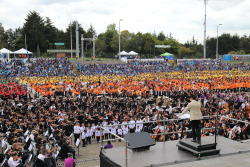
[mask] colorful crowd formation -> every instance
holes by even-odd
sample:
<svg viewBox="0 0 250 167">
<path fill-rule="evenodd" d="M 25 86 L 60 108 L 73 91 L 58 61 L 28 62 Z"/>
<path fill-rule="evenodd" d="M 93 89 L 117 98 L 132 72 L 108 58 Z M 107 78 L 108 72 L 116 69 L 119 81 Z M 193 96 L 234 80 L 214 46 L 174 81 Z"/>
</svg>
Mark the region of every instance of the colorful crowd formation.
<svg viewBox="0 0 250 167">
<path fill-rule="evenodd" d="M 118 125 L 108 129 L 121 137 L 125 134 L 146 131 L 150 133 L 159 133 L 164 131 L 171 134 L 164 136 L 157 136 L 156 140 L 180 140 L 193 136 L 189 132 L 179 133 L 181 129 L 190 129 L 190 120 L 177 120 L 168 122 L 164 128 L 162 123 L 146 123 L 164 119 L 176 119 L 190 101 L 190 96 L 195 95 L 202 104 L 202 114 L 206 116 L 218 114 L 217 124 L 214 119 L 202 119 L 202 127 L 209 128 L 218 125 L 220 135 L 234 140 L 248 138 L 250 134 L 250 125 L 229 119 L 234 118 L 238 120 L 250 121 L 250 98 L 249 94 L 250 86 L 250 65 L 240 64 L 233 65 L 214 60 L 198 61 L 174 66 L 165 61 L 161 62 L 143 62 L 139 60 L 132 61 L 127 64 L 108 64 L 76 65 L 78 72 L 74 73 L 72 65 L 68 59 L 39 59 L 26 62 L 16 61 L 1 64 L 0 85 L 0 119 L 1 125 L 0 132 L 4 134 L 8 143 L 13 148 L 5 152 L 9 163 L 14 163 L 12 159 L 17 159 L 17 154 L 25 164 L 30 153 L 37 156 L 44 163 L 49 166 L 52 164 L 56 166 L 56 160 L 55 155 L 64 159 L 68 157 L 67 153 L 72 153 L 75 158 L 75 150 L 69 146 L 70 136 L 74 136 L 74 144 L 79 138 L 83 147 L 95 140 L 99 141 L 100 137 L 114 140 L 115 137 L 105 130 L 100 130 L 100 125 Z M 203 137 L 212 135 L 216 132 L 212 129 L 201 132 Z M 29 150 L 30 142 L 39 149 L 33 151 Z M 41 98 L 36 98 L 31 92 L 39 93 Z M 47 150 L 51 150 L 54 154 L 49 154 Z M 128 123 L 135 123 L 135 125 L 125 125 Z M 120 126 L 117 124 L 125 124 Z"/>
</svg>

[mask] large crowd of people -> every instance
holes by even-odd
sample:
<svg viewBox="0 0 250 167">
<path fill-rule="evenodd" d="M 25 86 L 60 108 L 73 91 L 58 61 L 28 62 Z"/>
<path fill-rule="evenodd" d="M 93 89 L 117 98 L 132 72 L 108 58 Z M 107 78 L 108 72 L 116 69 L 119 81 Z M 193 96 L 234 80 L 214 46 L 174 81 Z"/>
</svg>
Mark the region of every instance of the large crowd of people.
<svg viewBox="0 0 250 167">
<path fill-rule="evenodd" d="M 192 133 L 187 132 L 181 133 L 182 129 L 190 130 L 190 122 L 187 118 L 168 122 L 165 127 L 157 121 L 164 119 L 177 119 L 189 102 L 191 96 L 195 96 L 197 101 L 201 102 L 202 106 L 201 111 L 204 116 L 215 115 L 220 116 L 202 120 L 202 127 L 207 128 L 218 126 L 218 134 L 225 137 L 235 140 L 248 138 L 250 134 L 250 127 L 246 124 L 231 119 L 250 121 L 250 109 L 249 102 L 250 80 L 249 65 L 240 64 L 232 65 L 226 63 L 210 61 L 208 65 L 201 62 L 192 64 L 170 65 L 166 62 L 153 62 L 131 61 L 127 64 L 98 64 L 86 65 L 77 64 L 78 73 L 73 73 L 73 67 L 67 59 L 39 59 L 27 62 L 13 61 L 9 63 L 1 64 L 1 68 L 4 72 L 0 74 L 0 118 L 1 126 L 0 131 L 9 148 L 4 154 L 10 167 L 28 163 L 31 159 L 36 162 L 44 163 L 44 166 L 56 166 L 57 158 L 67 159 L 69 152 L 71 157 L 75 159 L 75 151 L 70 145 L 71 137 L 75 145 L 83 147 L 100 141 L 100 137 L 114 141 L 115 137 L 107 131 L 102 131 L 99 126 L 112 125 L 117 125 L 106 129 L 122 137 L 124 134 L 145 131 L 149 133 L 160 133 L 164 131 L 169 134 L 162 136 L 158 135 L 153 138 L 158 141 L 180 140 L 191 137 Z M 201 133 L 203 137 L 216 134 L 214 129 L 204 129 Z M 35 98 L 33 91 L 39 94 L 41 98 Z M 135 123 L 135 125 L 125 125 L 128 123 Z M 28 70 L 20 72 L 16 69 Z M 155 123 L 147 123 L 150 121 L 156 121 Z"/>
</svg>

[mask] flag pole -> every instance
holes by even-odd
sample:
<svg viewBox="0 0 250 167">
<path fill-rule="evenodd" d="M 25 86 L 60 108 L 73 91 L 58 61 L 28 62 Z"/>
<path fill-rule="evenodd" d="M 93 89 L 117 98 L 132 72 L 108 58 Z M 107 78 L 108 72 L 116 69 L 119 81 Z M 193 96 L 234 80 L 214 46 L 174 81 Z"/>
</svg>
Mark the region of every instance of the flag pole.
<svg viewBox="0 0 250 167">
<path fill-rule="evenodd" d="M 206 59 L 206 6 L 207 0 L 204 0 L 205 6 L 205 16 L 204 29 L 204 59 Z"/>
</svg>

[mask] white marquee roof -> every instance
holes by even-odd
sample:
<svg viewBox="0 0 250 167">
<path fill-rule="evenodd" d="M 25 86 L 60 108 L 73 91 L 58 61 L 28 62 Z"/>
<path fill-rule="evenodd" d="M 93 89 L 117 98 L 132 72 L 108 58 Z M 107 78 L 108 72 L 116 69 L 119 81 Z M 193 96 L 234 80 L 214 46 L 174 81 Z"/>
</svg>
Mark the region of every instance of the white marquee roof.
<svg viewBox="0 0 250 167">
<path fill-rule="evenodd" d="M 22 54 L 27 54 L 27 50 L 23 48 L 21 49 L 16 51 L 13 53 Z M 32 52 L 28 51 L 29 54 L 32 54 Z"/>
</svg>

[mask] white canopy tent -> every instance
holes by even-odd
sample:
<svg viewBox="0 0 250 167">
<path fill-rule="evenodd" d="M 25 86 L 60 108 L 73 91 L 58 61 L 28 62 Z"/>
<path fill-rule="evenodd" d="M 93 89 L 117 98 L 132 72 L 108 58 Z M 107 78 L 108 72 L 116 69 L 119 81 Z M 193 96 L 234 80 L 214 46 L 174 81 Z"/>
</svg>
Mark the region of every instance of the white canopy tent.
<svg viewBox="0 0 250 167">
<path fill-rule="evenodd" d="M 127 54 L 130 55 L 137 55 L 139 54 L 133 51 L 131 51 Z"/>
<path fill-rule="evenodd" d="M 9 59 L 9 55 L 14 53 L 9 50 L 5 48 L 2 48 L 0 51 L 1 58 L 2 58 L 2 54 L 7 54 L 7 58 Z"/>
<path fill-rule="evenodd" d="M 27 50 L 23 48 L 20 49 L 14 52 L 14 54 L 27 54 Z M 28 54 L 32 54 L 32 52 L 28 51 Z"/>
<path fill-rule="evenodd" d="M 123 51 L 118 54 L 119 55 L 128 55 L 128 53 L 124 51 Z"/>
</svg>

